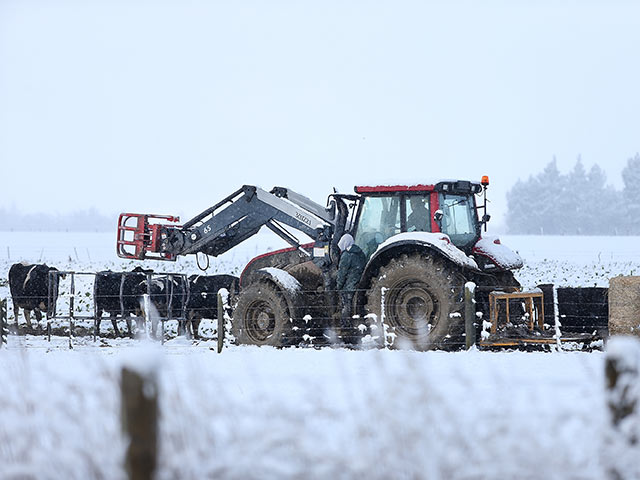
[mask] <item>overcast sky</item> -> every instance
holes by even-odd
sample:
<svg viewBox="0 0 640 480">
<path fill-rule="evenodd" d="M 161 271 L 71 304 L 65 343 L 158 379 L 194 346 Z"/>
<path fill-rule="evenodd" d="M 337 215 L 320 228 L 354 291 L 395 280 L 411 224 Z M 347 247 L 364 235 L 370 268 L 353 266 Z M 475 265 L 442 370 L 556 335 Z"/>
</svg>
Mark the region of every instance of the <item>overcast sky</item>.
<svg viewBox="0 0 640 480">
<path fill-rule="evenodd" d="M 569 171 L 580 154 L 587 169 L 596 162 L 606 169 L 609 182 L 620 188 L 620 173 L 627 159 L 640 150 L 640 64 L 640 2 L 316 1 L 191 1 L 187 2 L 123 1 L 84 2 L 0 0 L 0 207 L 15 207 L 24 212 L 63 213 L 94 206 L 104 213 L 133 211 L 193 216 L 244 184 L 283 185 L 323 202 L 333 186 L 347 193 L 357 184 L 411 182 L 441 178 L 491 178 L 490 197 L 497 227 L 506 209 L 505 193 L 516 180 L 537 173 L 556 155 L 560 171 Z"/>
</svg>

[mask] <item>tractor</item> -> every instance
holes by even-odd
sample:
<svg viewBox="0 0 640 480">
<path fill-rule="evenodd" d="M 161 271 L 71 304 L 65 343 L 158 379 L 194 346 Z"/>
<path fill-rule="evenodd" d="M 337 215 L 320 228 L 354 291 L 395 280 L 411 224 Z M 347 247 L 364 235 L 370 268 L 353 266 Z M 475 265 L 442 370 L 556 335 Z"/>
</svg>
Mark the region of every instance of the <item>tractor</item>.
<svg viewBox="0 0 640 480">
<path fill-rule="evenodd" d="M 353 194 L 331 193 L 325 207 L 283 186 L 267 191 L 248 184 L 182 225 L 174 225 L 180 220 L 173 216 L 122 213 L 118 225 L 117 253 L 122 258 L 172 260 L 188 254 L 220 255 L 252 236 L 265 226 L 289 243 L 291 247 L 262 254 L 248 262 L 241 275 L 239 292 L 233 300 L 232 332 L 238 344 L 282 346 L 298 345 L 311 338 L 319 345 L 333 341 L 340 309 L 335 280 L 340 253 L 337 244 L 342 235 L 348 231 L 365 254 L 367 262 L 353 300 L 351 334 L 373 334 L 375 328 L 382 328 L 392 347 L 406 347 L 422 350 L 437 348 L 453 349 L 461 345 L 464 331 L 462 311 L 464 286 L 468 281 L 476 284 L 475 295 L 479 310 L 488 313 L 488 292 L 497 289 L 511 290 L 519 286 L 512 272 L 522 266 L 522 259 L 495 237 L 483 235 L 490 217 L 487 213 L 487 176 L 481 182 L 446 180 L 430 184 L 355 186 Z M 311 243 L 301 243 L 286 227 L 300 231 L 312 239 Z"/>
</svg>

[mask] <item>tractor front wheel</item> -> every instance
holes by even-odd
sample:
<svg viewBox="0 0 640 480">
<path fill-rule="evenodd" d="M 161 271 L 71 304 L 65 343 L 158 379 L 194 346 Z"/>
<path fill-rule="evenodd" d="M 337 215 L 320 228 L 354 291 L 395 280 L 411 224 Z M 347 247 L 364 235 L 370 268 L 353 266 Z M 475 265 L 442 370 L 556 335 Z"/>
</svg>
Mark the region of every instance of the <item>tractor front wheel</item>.
<svg viewBox="0 0 640 480">
<path fill-rule="evenodd" d="M 259 282 L 241 290 L 234 311 L 231 331 L 238 344 L 252 345 L 285 346 L 293 343 L 293 326 L 288 306 L 281 292 L 271 282 Z"/>
</svg>

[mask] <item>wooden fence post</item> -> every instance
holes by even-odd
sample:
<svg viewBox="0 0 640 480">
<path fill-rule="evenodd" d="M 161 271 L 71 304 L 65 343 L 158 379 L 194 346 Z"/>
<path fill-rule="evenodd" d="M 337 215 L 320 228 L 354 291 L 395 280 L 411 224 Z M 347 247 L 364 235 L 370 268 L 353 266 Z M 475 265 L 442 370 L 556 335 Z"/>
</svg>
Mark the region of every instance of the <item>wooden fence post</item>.
<svg viewBox="0 0 640 480">
<path fill-rule="evenodd" d="M 381 295 L 380 316 L 379 320 L 380 324 L 380 330 L 382 337 L 381 348 L 389 348 L 392 344 L 395 339 L 395 332 L 388 332 L 388 326 L 386 322 L 385 305 L 385 299 L 386 293 L 389 289 L 385 287 L 381 287 Z"/>
<path fill-rule="evenodd" d="M 472 282 L 468 282 L 465 284 L 464 299 L 465 306 L 464 311 L 465 328 L 466 350 L 470 349 L 475 344 L 476 338 L 476 331 L 475 326 L 476 316 L 474 296 L 474 292 L 476 285 Z"/>
<path fill-rule="evenodd" d="M 69 345 L 69 349 L 73 349 L 73 343 L 74 335 L 73 331 L 75 326 L 74 318 L 75 316 L 75 276 L 74 272 L 71 272 L 70 292 L 69 305 L 69 340 L 68 338 Z"/>
<path fill-rule="evenodd" d="M 7 326 L 7 299 L 0 299 L 0 348 L 7 343 L 7 337 L 8 333 Z"/>
<path fill-rule="evenodd" d="M 608 410 L 608 426 L 604 446 L 605 465 L 608 478 L 617 480 L 636 479 L 640 478 L 640 418 L 640 341 L 632 337 L 613 337 L 608 343 L 605 364 L 606 389 L 606 398 Z"/>
<path fill-rule="evenodd" d="M 128 443 L 125 458 L 125 469 L 130 480 L 143 480 L 152 479 L 157 463 L 158 400 L 158 386 L 155 371 L 142 373 L 123 366 L 121 381 L 121 415 L 123 432 Z"/>
<path fill-rule="evenodd" d="M 218 291 L 217 298 L 217 353 L 221 353 L 223 348 L 225 332 L 225 312 L 223 302 L 222 294 Z"/>
</svg>

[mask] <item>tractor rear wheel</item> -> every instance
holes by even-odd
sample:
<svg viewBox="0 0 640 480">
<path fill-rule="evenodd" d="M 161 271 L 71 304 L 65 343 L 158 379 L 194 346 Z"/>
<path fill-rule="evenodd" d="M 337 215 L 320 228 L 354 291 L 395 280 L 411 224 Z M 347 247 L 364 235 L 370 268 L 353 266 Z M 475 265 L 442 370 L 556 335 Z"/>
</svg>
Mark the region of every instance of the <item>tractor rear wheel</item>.
<svg viewBox="0 0 640 480">
<path fill-rule="evenodd" d="M 240 293 L 234 311 L 231 332 L 238 344 L 253 345 L 284 346 L 294 343 L 291 317 L 287 303 L 280 291 L 271 282 L 258 282 L 243 289 Z"/>
<path fill-rule="evenodd" d="M 392 347 L 397 348 L 412 348 L 418 350 L 425 350 L 435 348 L 453 348 L 461 346 L 463 341 L 464 320 L 462 316 L 464 278 L 457 267 L 442 259 L 418 253 L 400 255 L 381 268 L 379 274 L 373 280 L 367 296 L 367 311 L 377 315 L 378 321 L 383 321 L 391 332 L 395 334 Z"/>
</svg>

